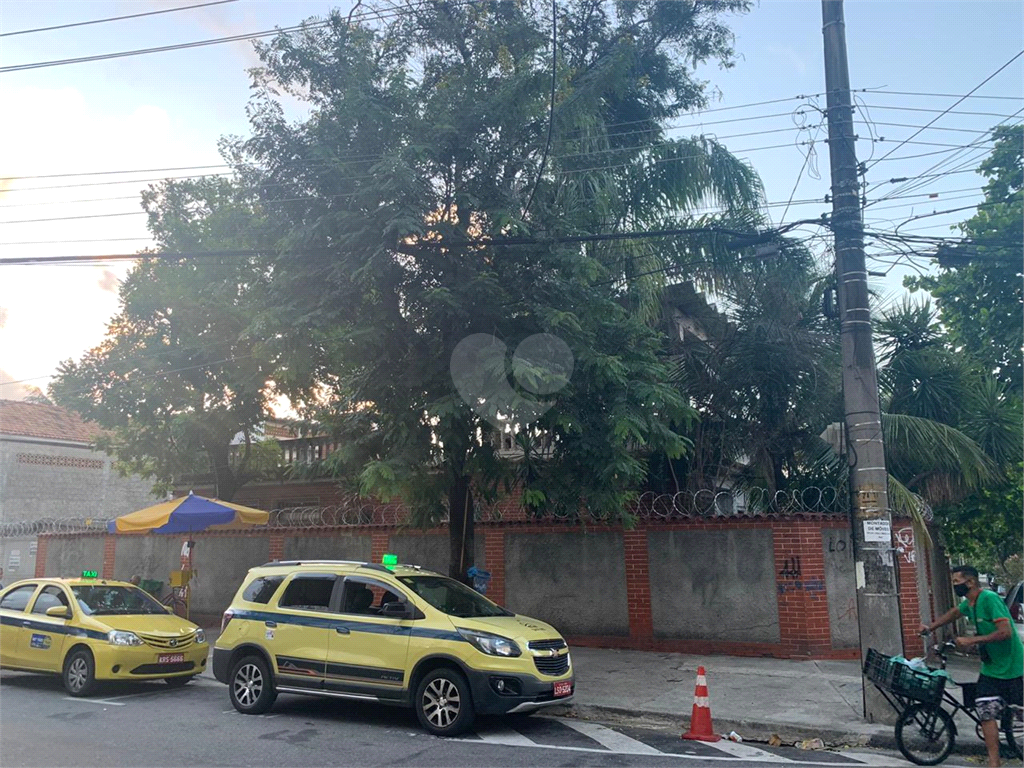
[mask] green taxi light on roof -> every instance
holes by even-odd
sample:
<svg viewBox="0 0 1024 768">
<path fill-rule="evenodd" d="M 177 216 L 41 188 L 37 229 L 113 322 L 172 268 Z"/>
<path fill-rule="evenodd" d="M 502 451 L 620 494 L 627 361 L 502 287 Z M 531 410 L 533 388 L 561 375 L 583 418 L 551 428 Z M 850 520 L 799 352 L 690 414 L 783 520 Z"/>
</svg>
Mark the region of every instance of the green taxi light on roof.
<svg viewBox="0 0 1024 768">
<path fill-rule="evenodd" d="M 80 576 L 84 579 L 96 579 L 98 576 L 98 572 L 94 570 L 83 570 Z"/>
<path fill-rule="evenodd" d="M 387 568 L 393 570 L 398 564 L 398 560 L 397 555 L 393 554 L 384 554 L 382 560 L 382 564 Z"/>
</svg>

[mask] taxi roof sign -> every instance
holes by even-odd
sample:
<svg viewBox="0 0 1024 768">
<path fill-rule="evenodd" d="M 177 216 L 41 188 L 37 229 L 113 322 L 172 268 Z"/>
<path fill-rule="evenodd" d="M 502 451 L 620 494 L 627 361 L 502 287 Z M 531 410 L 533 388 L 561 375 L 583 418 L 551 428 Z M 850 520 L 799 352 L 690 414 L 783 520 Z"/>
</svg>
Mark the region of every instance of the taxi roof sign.
<svg viewBox="0 0 1024 768">
<path fill-rule="evenodd" d="M 388 553 L 390 554 L 384 554 L 382 558 L 382 565 L 392 571 L 398 564 L 398 559 L 397 555 Z"/>
<path fill-rule="evenodd" d="M 96 579 L 98 576 L 98 572 L 94 570 L 83 570 L 80 576 L 84 579 Z"/>
</svg>

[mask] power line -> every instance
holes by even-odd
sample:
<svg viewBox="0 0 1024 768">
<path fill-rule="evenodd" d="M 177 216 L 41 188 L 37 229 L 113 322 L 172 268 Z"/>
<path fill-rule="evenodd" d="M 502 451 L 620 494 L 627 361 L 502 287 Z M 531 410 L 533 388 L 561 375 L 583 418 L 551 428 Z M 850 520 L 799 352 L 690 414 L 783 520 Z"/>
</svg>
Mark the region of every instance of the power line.
<svg viewBox="0 0 1024 768">
<path fill-rule="evenodd" d="M 949 113 L 957 106 L 1003 71 L 1024 54 L 1024 50 L 1015 55 L 966 94 L 955 102 L 949 107 L 937 115 L 927 124 L 912 135 L 910 139 L 914 138 L 927 128 Z M 907 142 L 905 141 L 893 148 L 878 160 L 874 161 L 873 165 L 888 157 L 896 151 L 901 146 Z"/>
<path fill-rule="evenodd" d="M 188 10 L 236 2 L 238 0 L 214 0 L 211 2 L 207 2 L 194 5 L 171 8 L 141 13 L 86 21 L 40 28 L 28 29 L 4 33 L 0 33 L 0 37 L 5 37 L 64 29 L 83 26 L 110 22 L 144 17 Z"/>
<path fill-rule="evenodd" d="M 999 100 L 1020 101 L 1021 96 L 983 95 L 970 93 L 965 95 L 961 94 L 918 92 L 893 91 L 885 89 L 861 89 L 874 95 L 899 96 L 930 97 L 937 98 L 971 98 L 978 99 Z"/>
<path fill-rule="evenodd" d="M 864 105 L 871 108 L 886 111 L 899 111 L 918 112 L 945 115 L 945 114 L 971 116 L 1005 118 L 1009 116 L 1003 113 L 967 111 L 950 109 L 943 110 L 935 108 L 927 108 L 896 106 L 891 106 L 873 104 L 869 105 Z"/>
<path fill-rule="evenodd" d="M 258 32 L 241 34 L 176 44 L 65 59 L 36 62 L 0 67 L 0 73 L 18 72 L 35 69 L 106 60 L 188 49 L 233 42 L 250 40 L 308 30 L 320 29 L 331 25 L 331 20 L 307 24 L 302 24 Z M 429 4 L 429 0 L 422 0 L 416 6 L 412 5 L 390 12 L 369 11 L 349 16 L 348 22 L 372 17 L 381 20 L 398 18 Z M 477 3 L 483 0 L 450 0 L 455 5 L 467 5 Z"/>
</svg>

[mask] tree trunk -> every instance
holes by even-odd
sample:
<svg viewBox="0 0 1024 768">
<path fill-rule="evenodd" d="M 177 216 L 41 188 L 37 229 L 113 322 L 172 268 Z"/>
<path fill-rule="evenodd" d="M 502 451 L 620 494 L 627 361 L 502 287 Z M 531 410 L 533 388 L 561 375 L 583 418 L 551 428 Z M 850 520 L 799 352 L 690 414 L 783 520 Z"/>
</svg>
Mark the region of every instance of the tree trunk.
<svg viewBox="0 0 1024 768">
<path fill-rule="evenodd" d="M 218 446 L 213 449 L 207 448 L 213 466 L 214 482 L 214 497 L 222 501 L 231 502 L 242 484 L 230 466 L 229 459 L 230 446 Z"/>
<path fill-rule="evenodd" d="M 470 585 L 471 580 L 467 575 L 468 569 L 474 565 L 475 539 L 473 501 L 471 491 L 471 481 L 469 477 L 460 477 L 454 481 L 449 490 L 449 531 L 450 555 L 449 576 Z"/>
</svg>

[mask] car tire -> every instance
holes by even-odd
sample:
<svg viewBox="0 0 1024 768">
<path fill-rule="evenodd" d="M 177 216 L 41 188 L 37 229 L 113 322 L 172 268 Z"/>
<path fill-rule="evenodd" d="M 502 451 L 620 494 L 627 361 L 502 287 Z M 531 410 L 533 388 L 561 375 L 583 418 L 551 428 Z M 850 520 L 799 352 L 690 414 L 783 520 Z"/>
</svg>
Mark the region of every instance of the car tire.
<svg viewBox="0 0 1024 768">
<path fill-rule="evenodd" d="M 439 736 L 455 736 L 467 731 L 472 725 L 475 718 L 475 712 L 469 684 L 465 677 L 459 671 L 449 668 L 439 668 L 425 675 L 417 687 L 415 702 L 416 715 L 422 727 L 432 734 Z"/>
<path fill-rule="evenodd" d="M 93 693 L 96 689 L 95 666 L 91 652 L 83 648 L 79 648 L 66 657 L 63 667 L 62 678 L 65 689 L 72 697 L 85 697 Z"/>
<path fill-rule="evenodd" d="M 190 682 L 193 678 L 193 676 L 178 676 L 172 677 L 164 678 L 165 683 L 172 688 L 179 688 L 184 686 Z"/>
<path fill-rule="evenodd" d="M 261 656 L 250 655 L 242 658 L 234 665 L 229 680 L 229 697 L 236 710 L 243 714 L 263 714 L 271 708 L 277 696 L 269 665 Z"/>
</svg>

